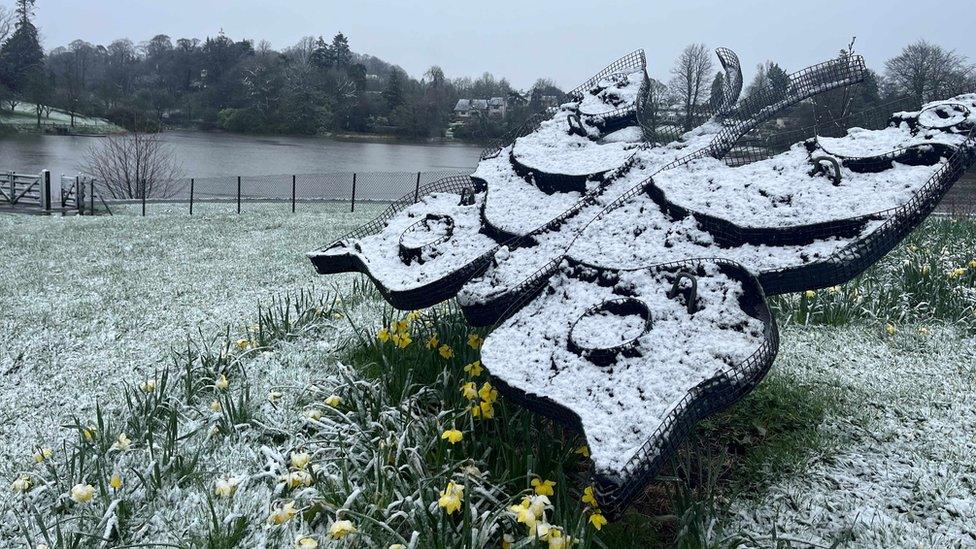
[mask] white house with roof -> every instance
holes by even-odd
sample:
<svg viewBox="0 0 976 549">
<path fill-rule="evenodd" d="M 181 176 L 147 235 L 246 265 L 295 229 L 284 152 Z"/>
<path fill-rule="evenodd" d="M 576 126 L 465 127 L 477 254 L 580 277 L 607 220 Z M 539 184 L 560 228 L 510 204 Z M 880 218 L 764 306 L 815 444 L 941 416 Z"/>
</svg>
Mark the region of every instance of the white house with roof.
<svg viewBox="0 0 976 549">
<path fill-rule="evenodd" d="M 453 111 L 459 118 L 464 119 L 474 116 L 484 116 L 496 118 L 503 118 L 507 111 L 508 103 L 505 97 L 493 97 L 489 99 L 459 99 Z"/>
</svg>

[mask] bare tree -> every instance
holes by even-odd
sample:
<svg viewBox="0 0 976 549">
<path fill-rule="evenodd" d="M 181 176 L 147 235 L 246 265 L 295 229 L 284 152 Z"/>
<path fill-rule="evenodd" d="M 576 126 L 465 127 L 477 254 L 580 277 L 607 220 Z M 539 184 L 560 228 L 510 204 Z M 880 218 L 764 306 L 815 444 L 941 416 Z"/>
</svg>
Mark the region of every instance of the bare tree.
<svg viewBox="0 0 976 549">
<path fill-rule="evenodd" d="M 974 71 L 973 66 L 969 65 L 965 57 L 923 40 L 919 40 L 905 47 L 900 54 L 886 62 L 886 79 L 898 92 L 909 96 L 919 103 L 963 92 L 966 85 L 971 84 Z"/>
<path fill-rule="evenodd" d="M 16 17 L 16 12 L 7 8 L 4 6 L 0 6 L 0 44 L 3 44 L 13 31 L 15 27 Z"/>
<path fill-rule="evenodd" d="M 704 44 L 699 43 L 689 45 L 683 50 L 671 71 L 673 77 L 670 84 L 673 91 L 680 99 L 684 117 L 684 132 L 692 129 L 696 112 L 700 109 L 700 105 L 709 98 L 713 67 L 709 51 Z"/>
<path fill-rule="evenodd" d="M 167 198 L 174 196 L 181 188 L 182 166 L 176 159 L 170 147 L 161 141 L 158 134 L 130 133 L 113 136 L 100 140 L 90 148 L 81 169 L 86 174 L 96 179 L 105 193 L 116 199 Z"/>
</svg>

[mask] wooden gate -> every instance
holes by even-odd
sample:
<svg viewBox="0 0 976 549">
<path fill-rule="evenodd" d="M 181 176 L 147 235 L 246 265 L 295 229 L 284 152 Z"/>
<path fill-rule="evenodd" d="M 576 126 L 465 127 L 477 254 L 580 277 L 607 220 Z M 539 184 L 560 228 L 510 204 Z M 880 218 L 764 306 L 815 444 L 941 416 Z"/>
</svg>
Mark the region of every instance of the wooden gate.
<svg viewBox="0 0 976 549">
<path fill-rule="evenodd" d="M 50 174 L 47 170 L 39 174 L 24 174 L 13 172 L 0 173 L 0 206 L 9 208 L 24 209 L 35 209 L 41 212 L 49 212 L 51 208 Z"/>
</svg>

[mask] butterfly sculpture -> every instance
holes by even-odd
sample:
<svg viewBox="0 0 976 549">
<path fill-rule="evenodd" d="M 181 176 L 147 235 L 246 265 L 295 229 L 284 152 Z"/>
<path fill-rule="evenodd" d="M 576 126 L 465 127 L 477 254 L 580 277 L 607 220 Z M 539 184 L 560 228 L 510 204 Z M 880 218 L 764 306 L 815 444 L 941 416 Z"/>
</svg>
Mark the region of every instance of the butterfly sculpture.
<svg viewBox="0 0 976 549">
<path fill-rule="evenodd" d="M 870 113 L 844 119 L 853 127 L 837 136 L 809 134 L 779 154 L 754 140 L 766 124 L 784 110 L 823 94 L 840 93 L 865 78 L 864 59 L 850 53 L 789 75 L 786 85 L 758 91 L 741 100 L 742 78 L 737 57 L 728 49 L 716 51 L 724 71 L 723 85 L 702 108 L 664 109 L 652 100 L 643 51 L 623 57 L 568 94 L 569 102 L 529 119 L 513 137 L 486 151 L 472 176 L 442 179 L 394 203 L 379 218 L 309 256 L 320 274 L 359 271 L 371 278 L 385 298 L 397 309 L 420 309 L 454 297 L 472 326 L 493 326 L 482 347 L 481 360 L 504 395 L 585 435 L 590 449 L 597 497 L 607 515 L 621 510 L 656 473 L 697 421 L 730 405 L 754 388 L 769 370 L 778 348 L 778 330 L 765 300 L 768 295 L 832 286 L 851 279 L 885 255 L 927 216 L 976 155 L 976 94 L 964 95 L 887 116 L 882 124 L 860 124 Z"/>
</svg>

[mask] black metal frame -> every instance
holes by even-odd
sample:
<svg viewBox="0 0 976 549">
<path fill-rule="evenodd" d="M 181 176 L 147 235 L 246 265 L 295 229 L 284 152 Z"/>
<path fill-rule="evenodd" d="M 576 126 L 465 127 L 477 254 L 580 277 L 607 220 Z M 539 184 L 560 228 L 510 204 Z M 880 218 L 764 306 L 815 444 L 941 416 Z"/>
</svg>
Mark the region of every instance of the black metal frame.
<svg viewBox="0 0 976 549">
<path fill-rule="evenodd" d="M 753 389 L 767 374 L 778 351 L 779 339 L 778 328 L 766 301 L 763 289 L 757 278 L 738 263 L 720 258 L 704 258 L 677 261 L 633 269 L 602 269 L 606 273 L 614 273 L 651 270 L 672 272 L 676 275 L 682 271 L 696 271 L 707 262 L 717 264 L 722 273 L 742 283 L 744 292 L 740 304 L 749 315 L 763 322 L 763 342 L 744 362 L 727 367 L 716 376 L 690 389 L 682 399 L 663 420 L 655 432 L 626 464 L 620 479 L 593 472 L 593 482 L 601 511 L 610 518 L 617 517 L 645 486 L 655 479 L 659 470 L 687 438 L 699 421 L 732 405 Z M 508 384 L 497 378 L 492 381 L 506 398 L 533 412 L 546 417 L 573 431 L 584 433 L 577 413 L 544 396 L 532 394 Z M 512 308 L 519 309 L 533 297 L 525 296 Z M 507 319 L 507 315 L 496 326 Z"/>
<path fill-rule="evenodd" d="M 748 242 L 784 245 L 840 235 L 856 239 L 824 260 L 799 266 L 751 273 L 743 266 L 724 258 L 691 259 L 646 266 L 636 269 L 599 269 L 566 256 L 574 238 L 564 251 L 515 286 L 486 303 L 462 304 L 462 311 L 471 324 L 483 326 L 501 324 L 544 289 L 563 262 L 604 272 L 695 269 L 710 261 L 742 282 L 746 291 L 740 304 L 764 325 L 763 342 L 748 359 L 689 390 L 618 476 L 593 475 L 602 511 L 610 517 L 619 514 L 656 474 L 700 420 L 728 407 L 753 389 L 767 373 L 778 350 L 778 330 L 764 296 L 836 285 L 855 277 L 893 248 L 929 214 L 966 167 L 976 162 L 976 129 L 971 130 L 962 146 L 952 152 L 944 163 L 905 205 L 865 216 L 804 226 L 801 231 L 744 228 L 670 203 L 650 176 L 606 206 L 576 233 L 576 238 L 592 223 L 644 192 L 672 217 L 692 215 L 723 245 L 732 246 Z M 827 91 L 849 87 L 863 80 L 866 70 L 861 57 L 847 54 L 790 75 L 787 90 L 763 90 L 736 104 L 742 84 L 738 60 L 730 50 L 719 49 L 718 54 L 727 75 L 721 99 L 714 99 L 707 116 L 715 116 L 726 125 L 708 145 L 658 169 L 658 173 L 710 155 L 734 166 L 767 158 L 783 144 L 775 141 L 800 134 L 801 139 L 819 134 L 819 127 L 775 134 L 749 149 L 747 135 L 783 109 Z M 419 309 L 453 297 L 465 283 L 488 268 L 498 246 L 442 279 L 408 291 L 392 292 L 377 283 L 379 290 L 392 305 L 400 309 Z M 576 413 L 546 398 L 494 380 L 508 398 L 571 429 L 582 430 Z M 393 203 L 382 215 L 341 238 L 326 249 L 384 229 L 385 222 L 418 199 L 419 190 Z M 312 253 L 311 258 L 320 274 L 358 270 L 373 278 L 356 254 L 323 255 Z M 539 234 L 557 228 L 597 198 L 590 194 L 567 211 L 528 234 L 505 242 L 511 247 L 530 245 Z M 479 192 L 488 192 L 487 183 L 471 177 L 450 177 L 423 187 L 423 196 L 435 192 L 452 192 L 460 195 L 472 186 Z M 533 116 L 499 145 L 485 150 L 482 159 L 496 156 L 516 139 L 535 130 L 551 111 Z M 868 170 L 890 164 L 895 155 L 916 154 L 906 150 L 867 159 L 840 159 L 847 167 Z M 603 76 L 619 71 L 623 63 L 634 62 L 637 52 L 618 60 L 570 93 L 570 97 L 579 97 Z M 642 117 L 646 96 L 642 96 L 634 111 L 648 141 L 655 141 Z M 858 238 L 867 221 L 885 219 L 880 227 Z M 849 122 L 858 117 L 867 120 L 876 113 L 869 111 L 840 117 Z M 503 236 L 486 226 L 482 231 L 500 241 Z M 641 51 L 638 62 L 645 62 Z"/>
</svg>

